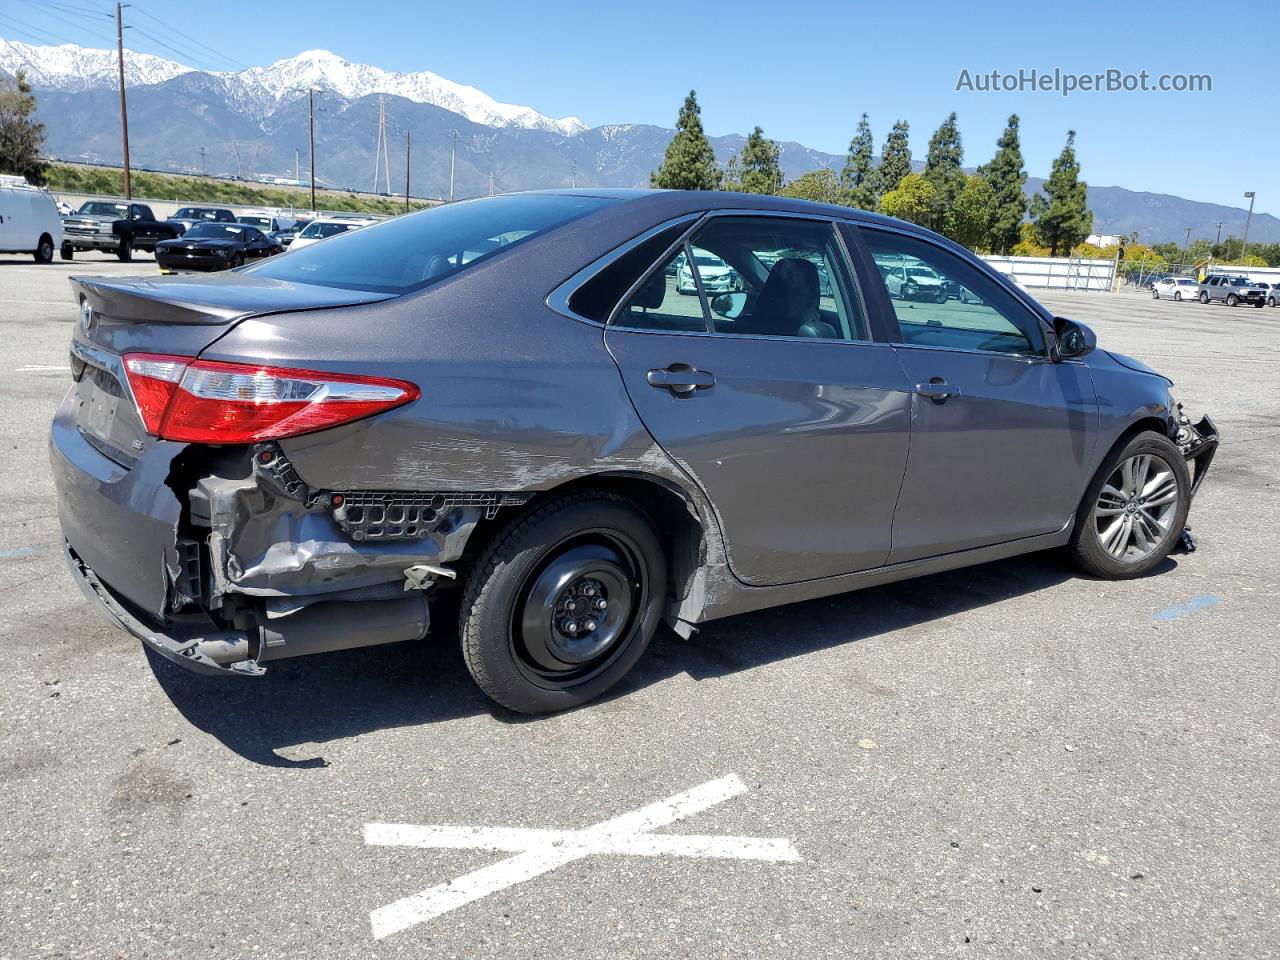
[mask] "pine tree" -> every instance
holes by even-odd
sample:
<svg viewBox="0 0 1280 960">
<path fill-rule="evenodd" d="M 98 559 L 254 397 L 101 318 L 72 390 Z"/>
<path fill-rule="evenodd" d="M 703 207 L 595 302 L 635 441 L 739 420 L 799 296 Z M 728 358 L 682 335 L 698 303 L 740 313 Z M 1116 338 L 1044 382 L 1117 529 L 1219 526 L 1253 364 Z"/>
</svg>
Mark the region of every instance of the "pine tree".
<svg viewBox="0 0 1280 960">
<path fill-rule="evenodd" d="M 954 203 L 965 183 L 965 176 L 961 168 L 963 151 L 954 111 L 944 121 L 930 139 L 923 176 L 934 188 L 934 207 L 932 220 L 935 228 L 951 237 L 955 231 Z"/>
<path fill-rule="evenodd" d="M 867 210 L 874 210 L 879 202 L 878 182 L 873 164 L 873 153 L 874 143 L 867 113 L 862 113 L 854 138 L 850 142 L 848 154 L 841 176 L 841 187 L 845 194 L 848 205 Z"/>
<path fill-rule="evenodd" d="M 1020 148 L 1019 131 L 1019 118 L 1016 114 L 1010 116 L 1005 130 L 998 141 L 996 154 L 990 163 L 977 171 L 989 181 L 995 194 L 995 208 L 991 225 L 991 247 L 994 252 L 1007 255 L 1021 239 L 1020 230 L 1027 208 L 1027 201 L 1024 190 L 1027 177 Z"/>
<path fill-rule="evenodd" d="M 666 150 L 661 168 L 651 175 L 651 185 L 659 188 L 693 190 L 714 190 L 720 187 L 723 173 L 717 166 L 713 151 L 703 130 L 695 91 L 691 90 L 680 111 L 676 125 L 676 133 Z"/>
<path fill-rule="evenodd" d="M 39 157 L 44 138 L 44 125 L 35 121 L 36 100 L 23 72 L 19 71 L 14 79 L 0 78 L 0 172 L 24 176 L 32 183 L 43 183 L 45 166 Z"/>
<path fill-rule="evenodd" d="M 779 163 L 780 149 L 778 143 L 763 136 L 762 127 L 756 126 L 749 135 L 741 155 L 741 190 L 748 193 L 765 194 L 776 194 L 782 187 L 782 174 Z"/>
<path fill-rule="evenodd" d="M 1075 131 L 1068 131 L 1066 143 L 1061 153 L 1054 162 L 1050 176 L 1044 187 L 1046 197 L 1038 194 L 1030 202 L 1030 213 L 1033 219 L 1036 238 L 1043 245 L 1049 248 L 1051 256 L 1065 255 L 1092 232 L 1093 215 L 1087 204 L 1087 184 L 1079 178 L 1080 168 L 1074 149 Z"/>
<path fill-rule="evenodd" d="M 888 136 L 882 149 L 879 164 L 876 168 L 874 182 L 875 192 L 881 197 L 897 188 L 902 178 L 911 173 L 911 155 L 909 145 L 909 124 L 905 121 L 897 121 Z"/>
</svg>

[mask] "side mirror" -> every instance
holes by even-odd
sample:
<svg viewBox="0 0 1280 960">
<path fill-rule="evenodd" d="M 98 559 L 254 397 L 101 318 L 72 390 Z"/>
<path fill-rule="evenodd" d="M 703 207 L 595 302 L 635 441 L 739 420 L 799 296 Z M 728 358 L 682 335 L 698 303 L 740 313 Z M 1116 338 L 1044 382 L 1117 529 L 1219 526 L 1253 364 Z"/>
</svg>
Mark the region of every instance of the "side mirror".
<svg viewBox="0 0 1280 960">
<path fill-rule="evenodd" d="M 722 318 L 729 319 L 737 319 L 746 305 L 747 295 L 744 291 L 719 294 L 710 301 L 710 307 L 713 313 Z"/>
<path fill-rule="evenodd" d="M 1056 362 L 1083 357 L 1094 350 L 1097 345 L 1096 335 L 1087 325 L 1062 317 L 1054 317 L 1053 342 L 1050 351 L 1051 358 Z"/>
</svg>

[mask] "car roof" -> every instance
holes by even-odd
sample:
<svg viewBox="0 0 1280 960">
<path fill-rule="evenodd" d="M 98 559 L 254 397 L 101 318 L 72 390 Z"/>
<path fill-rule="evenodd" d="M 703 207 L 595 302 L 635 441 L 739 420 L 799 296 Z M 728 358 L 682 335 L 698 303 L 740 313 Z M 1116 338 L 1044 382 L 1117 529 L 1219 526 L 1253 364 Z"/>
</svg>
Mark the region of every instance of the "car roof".
<svg viewBox="0 0 1280 960">
<path fill-rule="evenodd" d="M 913 224 L 857 208 L 778 196 L 722 191 L 697 191 L 632 188 L 579 188 L 530 191 L 536 193 L 616 199 L 636 208 L 666 208 L 671 216 L 708 209 L 753 209 L 778 212 L 829 216 L 875 224 L 909 229 L 913 232 L 927 232 Z"/>
</svg>

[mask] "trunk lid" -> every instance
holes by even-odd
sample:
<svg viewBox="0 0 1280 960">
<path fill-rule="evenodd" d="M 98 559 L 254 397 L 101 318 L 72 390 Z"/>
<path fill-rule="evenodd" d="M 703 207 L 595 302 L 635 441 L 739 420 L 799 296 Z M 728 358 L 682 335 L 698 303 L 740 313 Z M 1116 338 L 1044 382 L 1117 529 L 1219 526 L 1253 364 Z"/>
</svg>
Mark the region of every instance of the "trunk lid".
<svg viewBox="0 0 1280 960">
<path fill-rule="evenodd" d="M 347 306 L 392 299 L 394 295 L 340 289 L 255 277 L 251 273 L 229 272 L 206 277 L 71 278 L 73 293 L 81 308 L 71 345 L 71 362 L 77 405 L 74 421 L 87 442 L 118 464 L 129 469 L 154 438 L 148 435 L 138 412 L 123 365 L 123 354 L 137 352 L 195 357 L 246 317 Z"/>
</svg>

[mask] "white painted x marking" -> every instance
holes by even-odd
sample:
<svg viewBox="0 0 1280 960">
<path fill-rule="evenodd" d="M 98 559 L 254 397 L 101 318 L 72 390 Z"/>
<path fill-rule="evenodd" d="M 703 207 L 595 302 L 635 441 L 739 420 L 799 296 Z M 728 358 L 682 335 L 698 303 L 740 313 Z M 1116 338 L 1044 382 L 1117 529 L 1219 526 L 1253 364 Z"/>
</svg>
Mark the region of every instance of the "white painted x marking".
<svg viewBox="0 0 1280 960">
<path fill-rule="evenodd" d="M 374 938 L 380 939 L 432 918 L 590 855 L 674 856 L 795 863 L 802 858 L 787 839 L 725 836 L 658 835 L 651 832 L 747 792 L 747 786 L 732 774 L 581 830 L 557 830 L 373 823 L 365 824 L 364 839 L 369 845 L 459 849 L 479 849 L 515 853 L 512 857 L 373 910 L 369 915 Z"/>
</svg>

